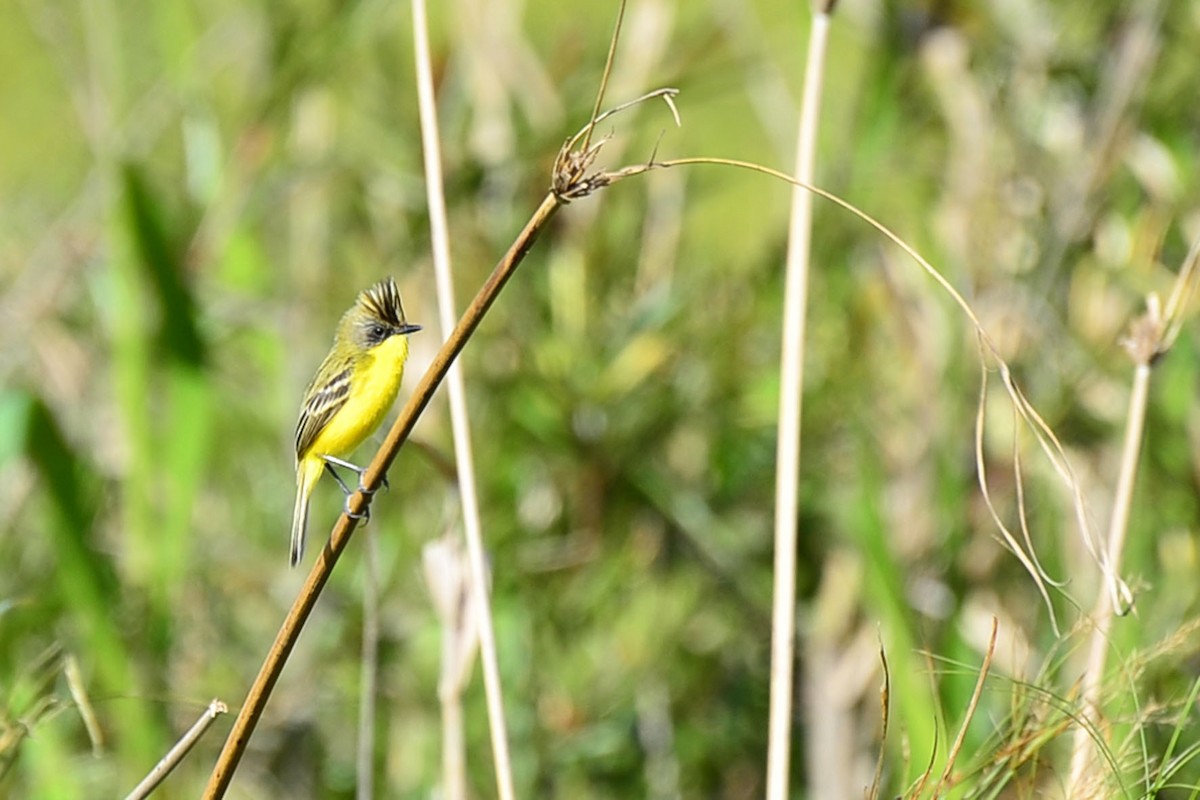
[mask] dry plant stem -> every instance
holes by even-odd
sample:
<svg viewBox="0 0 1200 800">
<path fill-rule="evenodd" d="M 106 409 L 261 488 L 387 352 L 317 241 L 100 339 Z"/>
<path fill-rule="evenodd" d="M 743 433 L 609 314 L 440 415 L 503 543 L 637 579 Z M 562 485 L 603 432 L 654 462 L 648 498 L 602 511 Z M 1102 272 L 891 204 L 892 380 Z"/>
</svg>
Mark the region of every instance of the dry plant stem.
<svg viewBox="0 0 1200 800">
<path fill-rule="evenodd" d="M 91 743 L 93 756 L 98 758 L 102 756 L 104 751 L 104 738 L 103 729 L 100 725 L 86 688 L 86 684 L 80 671 L 77 659 L 72 652 L 66 656 L 64 662 L 64 674 L 73 700 L 83 721 Z"/>
<path fill-rule="evenodd" d="M 796 555 L 800 458 L 800 423 L 803 377 L 804 332 L 807 300 L 808 264 L 811 234 L 812 195 L 799 186 L 793 190 L 786 269 L 776 473 L 774 585 L 767 788 L 767 800 L 787 799 L 791 742 L 795 624 Z M 805 184 L 812 182 L 822 82 L 830 19 L 828 14 L 818 10 L 812 20 L 796 151 L 796 179 Z"/>
<path fill-rule="evenodd" d="M 890 671 L 886 655 L 886 650 L 880 641 L 880 657 L 883 676 L 883 683 L 880 690 L 881 722 L 880 727 L 880 743 L 873 780 L 871 785 L 866 795 L 867 800 L 877 800 L 881 784 L 885 752 L 889 729 L 890 717 Z"/>
<path fill-rule="evenodd" d="M 370 494 L 381 486 L 383 478 L 449 369 L 504 286 L 546 225 L 563 204 L 554 193 L 549 193 L 469 305 L 454 330 L 438 352 L 406 403 L 363 476 L 363 484 L 369 494 L 357 492 L 350 498 L 348 511 L 357 517 L 370 505 Z M 305 583 L 283 623 L 260 670 L 251 687 L 211 775 L 203 797 L 207 800 L 223 797 L 280 673 L 332 570 L 358 524 L 356 518 L 343 513 L 334 526 L 329 543 L 319 552 Z"/>
<path fill-rule="evenodd" d="M 1093 627 L 1089 644 L 1088 658 L 1082 678 L 1081 697 L 1083 723 L 1075 729 L 1069 786 L 1071 797 L 1083 791 L 1089 770 L 1094 763 L 1095 744 L 1092 739 L 1092 731 L 1100 728 L 1100 698 L 1109 644 L 1109 637 L 1118 599 L 1102 585 L 1092 615 Z M 1105 568 L 1115 574 L 1120 564 L 1126 539 L 1129 516 L 1143 434 L 1152 365 L 1147 360 L 1136 364 L 1129 406 L 1119 474 L 1109 528 Z"/>
<path fill-rule="evenodd" d="M 486 558 L 477 495 L 469 421 L 461 368 L 457 363 L 451 365 L 447 376 L 449 401 L 462 512 L 468 552 L 470 583 L 469 598 L 474 604 L 479 627 L 481 660 L 498 794 L 501 800 L 513 800 L 514 788 L 494 630 L 491 617 Z M 427 195 L 441 330 L 444 336 L 453 329 L 456 317 L 441 164 L 437 115 L 429 51 L 425 0 L 413 0 L 413 15 L 417 82 Z"/>
<path fill-rule="evenodd" d="M 982 369 L 980 375 L 979 400 L 976 409 L 975 438 L 975 456 L 977 480 L 983 500 L 1001 535 L 1001 541 L 1031 575 L 1041 574 L 1030 538 L 1026 532 L 1029 554 L 1021 547 L 994 505 L 990 489 L 984 442 L 988 389 L 988 370 Z M 1023 493 L 1019 451 L 1019 427 L 1014 424 L 1013 469 L 1018 496 L 1018 507 L 1024 531 Z M 1055 635 L 1060 633 L 1056 615 L 1046 585 L 1038 581 L 1037 588 L 1042 597 Z M 981 352 L 981 360 L 985 357 Z"/>
<path fill-rule="evenodd" d="M 601 83 L 598 89 L 589 125 L 585 129 L 584 139 L 580 150 L 586 152 L 589 148 L 592 134 L 601 119 L 600 110 L 611 74 L 626 9 L 626 0 L 621 0 L 618 7 L 618 15 L 610 41 L 610 45 L 601 79 Z"/>
<path fill-rule="evenodd" d="M 201 716 L 141 782 L 127 795 L 126 800 L 139 800 L 149 796 L 158 785 L 164 780 L 209 728 L 219 715 L 227 713 L 227 705 L 214 698 Z"/>
<path fill-rule="evenodd" d="M 974 691 L 958 733 L 949 753 L 943 772 L 933 791 L 933 798 L 939 797 L 950 781 L 954 765 L 963 745 L 968 727 L 977 709 L 995 651 L 998 629 L 998 620 L 993 617 L 989 644 L 980 671 Z"/>
</svg>

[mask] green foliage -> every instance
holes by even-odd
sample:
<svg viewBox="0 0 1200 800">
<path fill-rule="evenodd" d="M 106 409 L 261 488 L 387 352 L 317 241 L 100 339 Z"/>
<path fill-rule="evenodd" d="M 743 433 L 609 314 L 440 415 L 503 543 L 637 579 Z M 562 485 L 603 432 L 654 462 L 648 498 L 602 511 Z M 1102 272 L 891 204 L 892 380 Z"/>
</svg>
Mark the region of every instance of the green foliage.
<svg viewBox="0 0 1200 800">
<path fill-rule="evenodd" d="M 0 29 L 0 105 L 13 123 L 0 132 L 0 700 L 0 796 L 50 798 L 118 796 L 131 788 L 215 696 L 237 706 L 304 576 L 287 568 L 287 529 L 294 488 L 289 440 L 301 392 L 354 293 L 384 274 L 396 275 L 418 334 L 406 385 L 413 386 L 438 344 L 406 5 L 379 3 L 99 3 L 17 3 Z M 710 167 L 652 172 L 563 209 L 463 353 L 515 768 L 521 797 L 760 797 L 767 742 L 775 424 L 787 188 L 747 172 Z M 1065 781 L 1085 631 L 1072 628 L 1098 588 L 1058 479 L 1011 423 L 1001 392 L 989 389 L 984 452 L 993 498 L 1007 525 L 1016 526 L 1014 438 L 1020 448 L 1027 516 L 1042 564 L 1067 585 L 1052 596 L 1065 633 L 1057 638 L 1029 576 L 1000 544 L 978 489 L 973 432 L 979 389 L 977 350 L 967 322 L 925 276 L 856 217 L 817 205 L 804 415 L 795 796 L 836 784 L 858 797 L 882 752 L 885 797 L 934 788 L 959 727 L 969 725 L 949 780 L 949 797 L 1039 797 Z M 845 4 L 835 19 L 818 168 L 821 183 L 898 231 L 967 295 L 1083 478 L 1092 520 L 1106 523 L 1131 373 L 1117 342 L 1151 290 L 1165 295 L 1193 235 L 1197 190 L 1190 96 L 1200 29 L 1185 3 L 1151 14 L 1115 4 Z M 362 535 L 376 537 L 382 597 L 376 779 L 379 797 L 427 797 L 440 782 L 439 632 L 419 569 L 422 545 L 458 525 L 448 415 L 435 400 L 299 641 L 235 782 L 235 796 L 352 796 L 362 640 Z M 546 190 L 552 155 L 590 113 L 616 6 L 537 2 L 465 3 L 432 11 L 458 303 L 464 305 Z M 1191 325 L 1156 370 L 1124 571 L 1140 591 L 1136 614 L 1116 620 L 1105 687 L 1109 723 L 1100 729 L 1114 797 L 1188 798 L 1200 782 L 1195 708 L 1198 619 L 1196 340 Z M 681 130 L 654 104 L 604 122 L 606 166 L 686 155 L 728 156 L 788 168 L 807 17 L 797 4 L 633 2 L 609 98 L 615 104 L 662 84 L 680 87 Z M 482 690 L 476 678 L 465 696 L 469 782 L 475 797 L 495 795 Z M 159 792 L 163 797 L 196 797 L 228 727 L 221 720 Z M 994 615 L 1001 629 L 980 708 L 964 723 Z M 310 536 L 320 537 L 341 505 L 335 487 L 318 487 Z M 881 739 L 879 647 L 890 662 L 889 738 Z M 1130 30 L 1145 30 L 1155 59 L 1128 60 Z"/>
</svg>

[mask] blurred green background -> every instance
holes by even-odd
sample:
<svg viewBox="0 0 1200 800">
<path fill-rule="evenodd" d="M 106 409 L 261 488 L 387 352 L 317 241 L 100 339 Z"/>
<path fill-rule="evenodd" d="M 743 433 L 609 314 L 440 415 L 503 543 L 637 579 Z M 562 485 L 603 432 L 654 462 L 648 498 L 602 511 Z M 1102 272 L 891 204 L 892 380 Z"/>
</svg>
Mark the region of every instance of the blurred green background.
<svg viewBox="0 0 1200 800">
<path fill-rule="evenodd" d="M 410 6 L 392 2 L 11 2 L 0 5 L 0 796 L 25 799 L 123 796 L 215 697 L 237 706 L 304 576 L 285 563 L 294 481 L 290 443 L 301 392 L 357 290 L 395 274 L 417 334 L 404 392 L 413 386 L 439 344 L 415 103 Z M 765 762 L 778 352 L 788 187 L 749 172 L 705 167 L 652 173 L 565 208 L 484 322 L 463 356 L 518 791 L 522 797 L 761 797 Z M 833 22 L 818 181 L 884 222 L 928 257 L 969 298 L 1072 459 L 1098 530 L 1106 524 L 1132 370 L 1117 342 L 1151 290 L 1165 294 L 1200 223 L 1197 208 L 1199 6 L 1193 3 L 982 2 L 844 3 Z M 905 792 L 933 756 L 938 768 L 966 709 L 993 615 L 1001 624 L 991 682 L 966 738 L 955 796 L 1040 797 L 1066 780 L 1065 712 L 1078 671 L 1078 608 L 1091 608 L 1097 583 L 1060 484 L 1024 437 L 1025 500 L 1040 560 L 1066 587 L 1053 595 L 1061 639 L 1019 562 L 999 545 L 977 485 L 973 431 L 980 382 L 976 343 L 961 314 L 908 259 L 848 212 L 817 204 L 804 422 L 794 797 L 860 797 L 883 746 L 886 797 Z M 419 565 L 423 544 L 459 526 L 446 402 L 440 395 L 422 418 L 293 654 L 232 787 L 232 798 L 354 797 L 364 534 L 378 543 L 382 626 L 375 774 L 378 797 L 429 797 L 440 781 L 439 632 Z M 458 304 L 463 307 L 545 192 L 555 151 L 591 113 L 616 4 L 459 0 L 431 10 Z M 1125 571 L 1140 591 L 1136 615 L 1118 621 L 1107 681 L 1122 796 L 1148 796 L 1166 761 L 1175 786 L 1200 784 L 1188 693 L 1200 665 L 1196 550 L 1200 440 L 1193 324 L 1156 373 Z M 682 129 L 655 103 L 604 122 L 604 166 L 691 155 L 738 157 L 789 170 L 808 16 L 805 3 L 632 1 L 608 97 L 613 105 L 660 86 L 678 87 Z M 1012 413 L 993 379 L 984 449 L 1000 514 L 1016 523 Z M 467 692 L 469 780 L 474 797 L 495 796 L 479 680 Z M 158 794 L 197 797 L 229 726 L 224 717 Z M 332 483 L 319 486 L 310 536 L 321 542 L 342 501 Z M 880 745 L 879 646 L 891 662 L 891 733 Z M 90 738 L 78 703 L 88 699 L 103 741 Z"/>
</svg>

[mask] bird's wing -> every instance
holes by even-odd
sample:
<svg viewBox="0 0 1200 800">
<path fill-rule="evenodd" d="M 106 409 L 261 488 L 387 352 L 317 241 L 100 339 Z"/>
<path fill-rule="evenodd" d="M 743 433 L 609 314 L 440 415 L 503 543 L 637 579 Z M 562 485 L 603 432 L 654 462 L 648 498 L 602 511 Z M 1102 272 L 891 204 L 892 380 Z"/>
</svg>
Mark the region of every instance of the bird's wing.
<svg viewBox="0 0 1200 800">
<path fill-rule="evenodd" d="M 321 369 L 310 386 L 297 423 L 295 445 L 298 460 L 310 448 L 320 433 L 324 430 L 331 420 L 346 403 L 349 395 L 352 367 L 348 367 L 326 378 L 327 369 Z"/>
</svg>

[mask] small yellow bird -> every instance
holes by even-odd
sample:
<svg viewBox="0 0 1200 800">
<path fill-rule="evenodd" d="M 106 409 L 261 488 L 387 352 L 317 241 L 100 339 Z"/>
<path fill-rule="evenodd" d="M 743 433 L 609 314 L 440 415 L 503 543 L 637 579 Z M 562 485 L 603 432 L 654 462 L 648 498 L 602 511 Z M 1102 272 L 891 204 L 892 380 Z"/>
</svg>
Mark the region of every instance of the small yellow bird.
<svg viewBox="0 0 1200 800">
<path fill-rule="evenodd" d="M 303 556 L 310 496 L 323 471 L 328 470 L 349 498 L 352 492 L 332 468 L 334 464 L 358 472 L 361 481 L 363 469 L 343 460 L 377 428 L 391 407 L 398 393 L 408 352 L 407 335 L 420 330 L 421 326 L 406 322 L 399 291 L 392 278 L 388 277 L 359 294 L 353 307 L 344 314 L 338 326 L 333 345 L 305 392 L 295 433 L 297 489 L 291 534 L 290 563 L 294 567 Z"/>
</svg>

